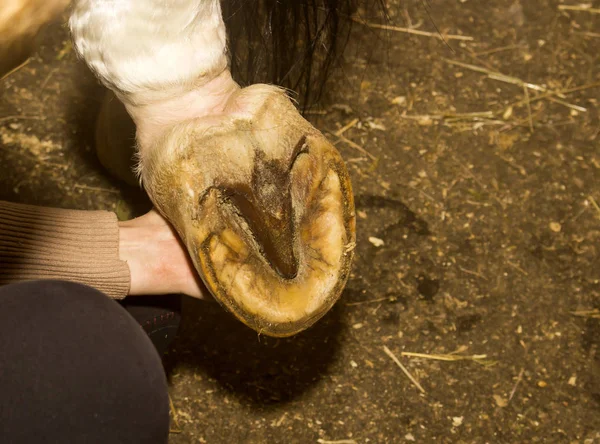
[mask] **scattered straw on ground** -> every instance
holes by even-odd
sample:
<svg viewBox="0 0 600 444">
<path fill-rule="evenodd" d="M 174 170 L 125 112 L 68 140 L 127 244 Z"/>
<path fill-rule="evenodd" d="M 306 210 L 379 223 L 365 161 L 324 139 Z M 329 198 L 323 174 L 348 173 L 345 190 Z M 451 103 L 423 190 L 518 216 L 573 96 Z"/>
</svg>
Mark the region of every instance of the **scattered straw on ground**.
<svg viewBox="0 0 600 444">
<path fill-rule="evenodd" d="M 589 196 L 588 199 L 596 211 L 597 213 L 598 218 L 600 218 L 600 207 L 596 201 L 592 196 Z"/>
<path fill-rule="evenodd" d="M 569 312 L 574 316 L 589 318 L 600 319 L 600 310 L 598 309 L 591 309 L 587 310 L 581 310 Z"/>
<path fill-rule="evenodd" d="M 600 14 L 600 9 L 598 8 L 593 8 L 592 9 L 591 4 L 584 4 L 580 5 L 558 5 L 558 9 L 561 10 L 565 10 L 582 12 L 586 12 L 594 14 Z"/>
<path fill-rule="evenodd" d="M 47 160 L 49 155 L 53 152 L 58 150 L 62 147 L 50 140 L 41 141 L 37 136 L 23 133 L 18 131 L 12 131 L 6 128 L 2 127 L 0 129 L 0 141 L 5 145 L 14 145 L 29 152 L 41 160 Z"/>
<path fill-rule="evenodd" d="M 352 17 L 351 20 L 355 22 L 371 28 L 404 33 L 434 38 L 441 40 L 449 40 L 472 41 L 475 39 L 469 36 L 448 34 L 442 34 L 438 32 L 432 32 L 424 31 L 412 28 L 394 26 L 367 22 L 356 17 Z"/>
<path fill-rule="evenodd" d="M 178 413 L 173 402 L 171 397 L 170 394 L 168 396 L 171 413 L 173 421 L 176 425 L 176 429 L 171 428 L 169 431 L 171 433 L 178 434 L 182 432 L 181 427 L 178 421 Z"/>
<path fill-rule="evenodd" d="M 349 439 L 339 440 L 335 440 L 333 441 L 329 440 L 319 439 L 316 441 L 320 444 L 356 444 L 358 443 L 354 440 Z"/>
<path fill-rule="evenodd" d="M 387 346 L 383 346 L 384 351 L 400 368 L 413 384 L 424 394 L 427 392 L 424 389 L 416 379 L 412 376 L 408 370 L 399 360 L 389 349 Z"/>
<path fill-rule="evenodd" d="M 420 358 L 426 359 L 452 362 L 461 361 L 472 361 L 484 366 L 487 367 L 495 365 L 498 361 L 490 360 L 486 354 L 468 355 L 461 354 L 467 347 L 460 347 L 457 351 L 447 354 L 431 354 L 412 352 L 402 352 L 402 356 Z"/>
</svg>

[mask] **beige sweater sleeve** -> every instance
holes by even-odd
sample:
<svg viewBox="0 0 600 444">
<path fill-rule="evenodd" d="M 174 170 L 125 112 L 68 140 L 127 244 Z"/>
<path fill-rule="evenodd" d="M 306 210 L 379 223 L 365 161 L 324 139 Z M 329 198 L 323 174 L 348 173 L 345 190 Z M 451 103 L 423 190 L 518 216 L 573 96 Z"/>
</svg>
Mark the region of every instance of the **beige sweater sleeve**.
<svg viewBox="0 0 600 444">
<path fill-rule="evenodd" d="M 116 214 L 105 211 L 85 211 L 48 208 L 17 204 L 0 201 L 0 285 L 35 279 L 57 279 L 78 282 L 95 288 L 116 299 L 124 298 L 128 293 L 130 285 L 130 272 L 126 262 L 119 260 L 119 230 Z"/>
</svg>

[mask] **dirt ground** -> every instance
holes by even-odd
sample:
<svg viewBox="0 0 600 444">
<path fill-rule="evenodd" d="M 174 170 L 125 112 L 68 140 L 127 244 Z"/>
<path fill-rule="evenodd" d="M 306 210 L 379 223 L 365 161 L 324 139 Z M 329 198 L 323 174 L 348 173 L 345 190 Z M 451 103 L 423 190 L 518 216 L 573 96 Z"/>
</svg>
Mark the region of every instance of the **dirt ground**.
<svg viewBox="0 0 600 444">
<path fill-rule="evenodd" d="M 390 24 L 432 33 L 421 35 L 357 24 L 344 66 L 336 72 L 324 102 L 309 116 L 339 147 L 351 170 L 359 219 L 355 267 L 342 299 L 322 321 L 305 333 L 283 341 L 257 336 L 214 304 L 185 299 L 183 328 L 166 360 L 174 409 L 172 443 L 392 443 L 403 442 L 492 443 L 533 442 L 600 443 L 600 16 L 597 10 L 561 10 L 566 2 L 542 0 L 433 0 L 429 2 L 392 0 Z M 55 25 L 47 33 L 37 56 L 0 83 L 0 199 L 78 209 L 110 209 L 125 219 L 148 208 L 144 194 L 113 179 L 100 166 L 94 154 L 94 124 L 104 91 L 72 52 L 65 27 Z M 433 22 L 446 37 L 447 44 L 437 38 Z M 413 383 L 396 361 L 415 379 Z"/>
</svg>

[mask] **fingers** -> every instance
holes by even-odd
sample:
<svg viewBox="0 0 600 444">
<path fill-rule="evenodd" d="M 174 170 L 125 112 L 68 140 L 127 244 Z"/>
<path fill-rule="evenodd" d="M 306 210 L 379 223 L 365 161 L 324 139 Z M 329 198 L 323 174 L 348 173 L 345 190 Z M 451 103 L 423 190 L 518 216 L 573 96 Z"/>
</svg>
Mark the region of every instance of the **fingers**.
<svg viewBox="0 0 600 444">
<path fill-rule="evenodd" d="M 180 293 L 200 299 L 209 298 L 209 293 L 205 288 L 197 274 L 184 247 L 176 233 L 167 221 L 154 209 L 142 216 L 128 221 L 119 223 L 119 257 L 129 265 L 131 280 L 129 295 L 158 295 Z"/>
</svg>

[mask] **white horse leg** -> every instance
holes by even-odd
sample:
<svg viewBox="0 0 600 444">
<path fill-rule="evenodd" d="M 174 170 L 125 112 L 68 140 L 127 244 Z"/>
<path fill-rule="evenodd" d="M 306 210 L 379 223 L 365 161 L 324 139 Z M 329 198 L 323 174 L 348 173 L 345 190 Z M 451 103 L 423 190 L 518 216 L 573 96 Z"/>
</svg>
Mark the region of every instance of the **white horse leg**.
<svg viewBox="0 0 600 444">
<path fill-rule="evenodd" d="M 255 85 L 242 89 L 233 81 L 227 66 L 225 29 L 218 0 L 76 0 L 70 23 L 76 49 L 104 84 L 111 88 L 123 102 L 136 124 L 141 176 L 146 190 L 156 206 L 178 231 L 200 275 L 213 295 L 242 321 L 261 333 L 277 336 L 287 336 L 307 328 L 327 312 L 339 297 L 349 274 L 354 245 L 355 215 L 349 178 L 342 159 L 332 145 L 302 117 L 281 89 L 266 85 Z"/>
</svg>

